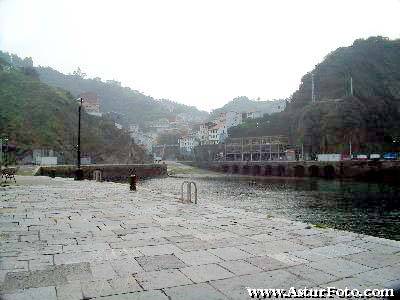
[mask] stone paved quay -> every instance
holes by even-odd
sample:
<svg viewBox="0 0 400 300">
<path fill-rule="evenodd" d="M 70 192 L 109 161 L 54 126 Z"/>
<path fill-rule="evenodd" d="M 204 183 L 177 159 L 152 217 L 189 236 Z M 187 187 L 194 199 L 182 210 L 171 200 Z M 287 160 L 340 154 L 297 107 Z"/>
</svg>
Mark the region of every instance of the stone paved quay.
<svg viewBox="0 0 400 300">
<path fill-rule="evenodd" d="M 139 188 L 137 192 L 129 192 L 127 184 L 101 183 L 90 181 L 76 182 L 71 179 L 18 177 L 16 181 L 29 183 L 0 188 L 1 205 L 0 212 L 0 274 L 2 299 L 85 299 L 100 298 L 106 300 L 131 299 L 250 299 L 245 287 L 259 288 L 322 287 L 333 286 L 339 288 L 383 288 L 400 284 L 400 242 L 347 232 L 313 227 L 306 224 L 249 212 L 235 208 L 229 208 L 199 199 L 199 204 L 182 204 L 171 196 Z"/>
</svg>

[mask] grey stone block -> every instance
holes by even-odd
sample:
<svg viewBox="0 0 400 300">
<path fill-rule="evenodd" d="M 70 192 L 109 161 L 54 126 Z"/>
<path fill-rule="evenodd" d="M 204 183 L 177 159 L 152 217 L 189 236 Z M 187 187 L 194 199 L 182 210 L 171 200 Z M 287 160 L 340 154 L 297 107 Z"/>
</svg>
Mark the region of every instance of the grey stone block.
<svg viewBox="0 0 400 300">
<path fill-rule="evenodd" d="M 236 275 L 244 275 L 258 273 L 263 271 L 262 269 L 243 260 L 233 260 L 231 261 L 225 261 L 218 263 L 219 265 L 228 270 Z"/>
<path fill-rule="evenodd" d="M 54 286 L 50 286 L 46 287 L 32 288 L 21 290 L 16 293 L 9 294 L 5 294 L 1 295 L 1 299 L 6 300 L 45 300 L 43 299 L 50 300 L 57 300 L 56 291 Z"/>
<path fill-rule="evenodd" d="M 147 299 L 156 300 L 169 300 L 169 299 L 162 291 L 158 290 L 150 290 L 152 291 L 147 291 L 130 293 L 124 294 L 101 297 L 101 300 L 149 300 Z"/>
<path fill-rule="evenodd" d="M 346 277 L 364 272 L 371 270 L 371 268 L 359 264 L 354 262 L 349 261 L 339 258 L 332 258 L 330 259 L 322 260 L 317 262 L 313 262 L 309 264 L 312 268 L 317 269 L 332 275 L 339 277 Z"/>
<path fill-rule="evenodd" d="M 172 299 L 177 300 L 189 300 L 187 299 L 196 300 L 227 300 L 228 298 L 220 292 L 213 287 L 206 283 L 195 284 L 189 285 L 170 288 L 165 289 L 165 293 Z"/>
<path fill-rule="evenodd" d="M 167 254 L 167 255 L 146 256 L 138 257 L 137 256 L 136 260 L 142 267 L 145 271 L 155 271 L 165 269 L 170 269 L 186 267 L 186 265 L 174 255 Z"/>
<path fill-rule="evenodd" d="M 264 269 L 262 270 L 267 271 L 285 268 L 289 266 L 288 264 L 282 262 L 268 256 L 256 256 L 258 257 L 254 257 L 246 259 L 246 261 L 259 268 Z"/>
<path fill-rule="evenodd" d="M 146 246 L 137 248 L 140 252 L 147 256 L 159 255 L 172 254 L 183 251 L 175 246 L 176 245 L 170 244 L 161 244 L 163 245 Z"/>
<path fill-rule="evenodd" d="M 176 253 L 175 255 L 187 265 L 199 265 L 206 264 L 217 263 L 221 261 L 221 259 L 216 256 L 205 250 L 197 250 L 199 251 L 194 251 L 184 252 L 186 251 Z"/>
<path fill-rule="evenodd" d="M 3 291 L 10 292 L 20 289 L 33 288 L 40 287 L 61 285 L 65 284 L 69 281 L 88 279 L 93 278 L 88 263 L 83 263 L 81 264 L 76 264 L 56 266 L 43 270 L 28 272 L 7 273 L 3 286 Z"/>
<path fill-rule="evenodd" d="M 224 247 L 226 248 L 221 248 L 211 249 L 207 250 L 211 253 L 225 260 L 232 260 L 245 259 L 254 256 L 254 255 L 234 247 Z"/>
<path fill-rule="evenodd" d="M 159 271 L 156 271 L 140 273 L 133 275 L 136 279 L 145 290 L 158 289 L 183 285 L 186 285 L 192 283 L 184 274 L 177 270 L 163 270 Z"/>
<path fill-rule="evenodd" d="M 57 298 L 59 300 L 79 300 L 83 299 L 83 295 L 81 285 L 79 282 L 74 282 L 63 285 L 56 286 Z"/>
<path fill-rule="evenodd" d="M 197 283 L 204 282 L 232 277 L 235 275 L 220 266 L 216 264 L 210 264 L 208 265 L 204 265 L 194 266 L 183 268 L 182 267 L 181 272 L 185 274 L 188 277 L 194 282 Z"/>
<path fill-rule="evenodd" d="M 133 259 L 113 260 L 112 259 L 111 264 L 115 272 L 121 277 L 125 277 L 135 273 L 142 272 L 143 270 L 136 260 L 132 258 Z"/>
</svg>

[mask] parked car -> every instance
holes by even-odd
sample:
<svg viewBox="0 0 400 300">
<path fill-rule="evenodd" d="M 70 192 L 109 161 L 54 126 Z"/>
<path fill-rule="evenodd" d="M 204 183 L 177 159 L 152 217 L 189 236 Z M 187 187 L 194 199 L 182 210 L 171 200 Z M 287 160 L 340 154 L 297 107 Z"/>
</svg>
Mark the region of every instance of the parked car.
<svg viewBox="0 0 400 300">
<path fill-rule="evenodd" d="M 364 154 L 357 154 L 356 159 L 359 160 L 368 160 L 368 156 Z"/>
<path fill-rule="evenodd" d="M 380 160 L 381 156 L 380 154 L 370 154 L 370 160 L 376 160 L 374 161 Z"/>
<path fill-rule="evenodd" d="M 397 158 L 397 153 L 393 152 L 388 152 L 390 153 L 385 153 L 383 154 L 383 158 L 386 160 L 396 160 Z"/>
<path fill-rule="evenodd" d="M 317 156 L 317 160 L 320 161 L 340 161 L 341 159 L 341 154 L 318 154 Z"/>
</svg>

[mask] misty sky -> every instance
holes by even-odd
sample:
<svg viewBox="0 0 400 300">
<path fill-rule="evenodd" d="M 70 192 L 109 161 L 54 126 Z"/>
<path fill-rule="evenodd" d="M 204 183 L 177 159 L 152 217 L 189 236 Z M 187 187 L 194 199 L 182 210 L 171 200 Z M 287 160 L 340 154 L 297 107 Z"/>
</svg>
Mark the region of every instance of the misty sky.
<svg viewBox="0 0 400 300">
<path fill-rule="evenodd" d="M 376 35 L 400 38 L 400 0 L 394 0 L 188 0 L 117 0 L 111 1 L 91 0 L 0 0 L 0 50 L 16 53 L 20 56 L 32 56 L 36 65 L 50 66 L 68 74 L 79 66 L 91 77 L 120 80 L 123 84 L 157 98 L 166 98 L 208 110 L 219 107 L 236 96 L 246 95 L 251 98 L 259 97 L 263 100 L 289 97 L 298 87 L 302 75 L 309 71 L 330 52 L 338 47 L 351 45 L 355 39 Z"/>
</svg>

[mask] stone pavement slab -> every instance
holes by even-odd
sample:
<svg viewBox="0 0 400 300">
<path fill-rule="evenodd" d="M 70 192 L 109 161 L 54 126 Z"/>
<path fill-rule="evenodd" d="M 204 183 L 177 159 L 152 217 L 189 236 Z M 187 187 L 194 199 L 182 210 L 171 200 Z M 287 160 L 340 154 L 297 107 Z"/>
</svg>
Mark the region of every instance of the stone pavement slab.
<svg viewBox="0 0 400 300">
<path fill-rule="evenodd" d="M 312 286 L 312 283 L 304 280 L 299 277 L 284 270 L 273 270 L 275 271 L 264 272 L 248 275 L 238 276 L 231 278 L 213 281 L 210 282 L 211 285 L 226 295 L 229 295 L 229 299 L 250 299 L 247 288 L 282 288 L 294 286 L 296 287 Z"/>
<path fill-rule="evenodd" d="M 333 258 L 310 263 L 309 266 L 313 268 L 333 275 L 339 277 L 348 277 L 357 274 L 365 272 L 371 270 L 371 268 L 363 265 L 340 258 Z"/>
<path fill-rule="evenodd" d="M 100 279 L 111 279 L 115 277 L 117 277 L 116 273 L 113 268 L 110 262 L 111 261 L 104 261 L 100 262 L 90 263 L 90 270 L 91 268 L 93 278 L 97 280 Z"/>
<path fill-rule="evenodd" d="M 248 258 L 246 261 L 257 267 L 262 269 L 265 271 L 267 271 L 289 267 L 289 265 L 273 258 L 268 256 L 258 256 L 256 257 Z"/>
<path fill-rule="evenodd" d="M 150 246 L 138 247 L 137 250 L 147 256 L 159 255 L 172 254 L 179 252 L 183 251 L 182 250 L 172 244 L 164 244 L 160 245 L 156 245 Z"/>
<path fill-rule="evenodd" d="M 354 276 L 362 280 L 364 280 L 368 282 L 380 284 L 380 285 L 385 286 L 390 283 L 396 281 L 400 280 L 400 262 L 397 264 L 381 268 L 368 271 Z"/>
<path fill-rule="evenodd" d="M 43 299 L 50 300 L 57 300 L 56 291 L 54 286 L 49 286 L 51 287 L 46 287 L 32 288 L 24 290 L 19 290 L 18 292 L 10 294 L 5 294 L 1 295 L 1 299 L 4 300 L 45 300 Z"/>
<path fill-rule="evenodd" d="M 141 272 L 144 270 L 143 269 L 133 257 L 130 257 L 125 259 L 119 260 L 112 260 L 110 261 L 112 266 L 116 274 L 121 277 L 125 277 L 135 273 Z"/>
<path fill-rule="evenodd" d="M 116 294 L 129 293 L 137 291 L 141 291 L 142 289 L 137 282 L 132 276 L 121 278 L 115 278 L 107 280 L 103 280 L 83 282 L 81 286 L 83 297 L 85 299 L 99 297 L 107 296 Z"/>
<path fill-rule="evenodd" d="M 155 271 L 165 269 L 175 269 L 179 268 L 186 267 L 185 263 L 178 259 L 175 255 L 169 254 L 165 255 L 147 256 L 137 257 L 136 260 L 142 267 L 145 271 Z"/>
<path fill-rule="evenodd" d="M 97 298 L 94 299 L 109 300 L 149 300 L 147 299 L 156 300 L 169 300 L 169 299 L 162 291 L 158 290 L 150 290 L 152 291 L 147 291 L 131 293 L 116 295 L 109 296 Z"/>
<path fill-rule="evenodd" d="M 79 182 L 67 179 L 39 178 L 40 183 L 33 185 L 12 186 L 0 190 L 0 299 L 36 299 L 81 300 L 85 298 L 108 300 L 150 299 L 248 299 L 246 287 L 255 288 L 323 287 L 327 285 L 367 287 L 387 287 L 400 282 L 400 242 L 331 229 L 320 229 L 304 223 L 273 217 L 233 207 L 224 207 L 206 199 L 197 205 L 180 203 L 173 196 L 142 189 L 132 194 L 126 184 L 86 181 Z"/>
<path fill-rule="evenodd" d="M 198 283 L 200 284 L 195 284 L 183 286 L 176 287 L 165 289 L 165 292 L 167 296 L 174 300 L 185 300 L 189 299 L 196 300 L 228 300 L 228 298 L 220 292 L 210 285 L 206 283 Z"/>
<path fill-rule="evenodd" d="M 179 286 L 189 284 L 193 282 L 182 273 L 178 270 L 172 270 L 166 270 L 146 272 L 139 273 L 134 275 L 136 279 L 145 290 L 158 289 L 169 287 Z"/>
<path fill-rule="evenodd" d="M 189 252 L 184 251 L 176 253 L 175 254 L 176 256 L 188 266 L 193 265 L 198 265 L 216 263 L 220 262 L 221 260 L 220 258 L 216 256 L 205 250 L 200 250 L 196 251 L 187 251 Z"/>
<path fill-rule="evenodd" d="M 80 282 L 76 281 L 77 282 L 66 283 L 68 284 L 56 286 L 56 290 L 57 298 L 59 300 L 78 300 L 83 299 L 82 287 L 81 286 Z"/>
<path fill-rule="evenodd" d="M 327 246 L 314 248 L 309 251 L 309 252 L 313 254 L 317 254 L 329 258 L 340 257 L 348 255 L 353 254 L 364 252 L 367 250 L 360 248 L 343 244 L 334 244 L 336 245 L 331 245 Z"/>
<path fill-rule="evenodd" d="M 219 262 L 219 265 L 236 275 L 241 275 L 252 274 L 263 271 L 262 269 L 243 260 L 230 260 L 232 261 L 227 261 Z"/>
<path fill-rule="evenodd" d="M 340 277 L 332 275 L 326 272 L 311 268 L 310 266 L 306 265 L 299 265 L 297 266 L 293 266 L 286 269 L 289 272 L 296 275 L 304 278 L 314 283 L 315 286 L 322 286 L 322 284 L 325 284 L 336 280 Z"/>
<path fill-rule="evenodd" d="M 224 260 L 234 260 L 245 259 L 254 256 L 254 255 L 234 247 L 223 247 L 225 248 L 220 248 L 212 249 L 208 250 L 208 251 Z"/>
<path fill-rule="evenodd" d="M 194 266 L 183 268 L 181 269 L 182 273 L 183 273 L 194 282 L 198 283 L 201 282 L 205 282 L 213 280 L 222 279 L 232 277 L 234 276 L 234 274 L 216 264 L 207 264 L 209 265 L 204 265 Z"/>
<path fill-rule="evenodd" d="M 379 255 L 377 255 L 372 252 L 367 251 L 369 252 L 364 252 L 356 254 L 348 255 L 343 257 L 344 259 L 352 261 L 372 268 L 380 268 L 393 265 L 397 263 L 400 263 L 400 252 L 393 254 L 382 253 Z"/>
<path fill-rule="evenodd" d="M 2 285 L 2 290 L 6 292 L 13 292 L 20 289 L 29 288 L 33 288 L 49 286 L 54 286 L 68 283 L 68 281 L 83 279 L 92 279 L 92 274 L 88 263 L 82 263 L 80 264 L 75 264 L 55 266 L 45 270 L 17 272 L 15 273 L 11 272 L 7 273 L 4 283 Z"/>
</svg>

